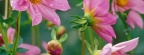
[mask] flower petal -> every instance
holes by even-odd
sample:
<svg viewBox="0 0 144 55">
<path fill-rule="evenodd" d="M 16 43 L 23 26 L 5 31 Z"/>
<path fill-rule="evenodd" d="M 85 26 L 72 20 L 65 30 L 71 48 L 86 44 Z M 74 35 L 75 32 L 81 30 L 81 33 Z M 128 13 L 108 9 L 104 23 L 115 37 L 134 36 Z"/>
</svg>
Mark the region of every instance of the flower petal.
<svg viewBox="0 0 144 55">
<path fill-rule="evenodd" d="M 29 2 L 25 0 L 10 0 L 10 4 L 11 4 L 13 10 L 23 11 L 27 10 L 29 6 Z"/>
<path fill-rule="evenodd" d="M 45 18 L 50 21 L 59 26 L 60 24 L 60 19 L 56 12 L 54 12 L 56 11 L 43 4 L 39 4 L 38 7 L 38 8 L 42 14 L 44 18 Z"/>
<path fill-rule="evenodd" d="M 139 37 L 128 41 L 122 42 L 113 46 L 114 47 L 120 47 L 124 46 L 126 47 L 121 49 L 118 51 L 124 52 L 128 52 L 132 50 L 136 47 L 138 43 Z"/>
<path fill-rule="evenodd" d="M 12 42 L 14 38 L 15 30 L 14 28 L 10 27 L 9 27 L 7 31 L 7 35 L 10 42 Z"/>
<path fill-rule="evenodd" d="M 28 10 L 30 14 L 32 17 L 32 26 L 37 25 L 40 23 L 41 23 L 42 19 L 42 15 L 38 9 L 38 7 L 36 6 L 32 6 L 34 5 L 30 4 L 29 10 Z"/>
<path fill-rule="evenodd" d="M 136 12 L 132 10 L 131 10 L 128 15 L 127 18 L 128 18 L 126 22 L 133 28 L 135 28 L 134 24 L 135 24 L 141 28 L 142 30 L 143 26 L 143 21 L 140 15 Z"/>
<path fill-rule="evenodd" d="M 132 7 L 132 9 L 142 14 L 144 14 L 144 9 L 143 11 L 144 7 L 144 1 L 142 0 L 136 0 L 138 1 L 134 1 L 135 5 L 135 6 Z"/>
<path fill-rule="evenodd" d="M 102 32 L 100 32 L 102 31 L 97 29 L 97 28 L 92 27 L 98 35 L 108 42 L 111 43 L 112 43 L 112 37 L 111 36 L 106 34 Z"/>
<path fill-rule="evenodd" d="M 91 0 L 91 1 L 90 5 L 91 3 L 90 7 L 91 5 L 91 10 L 95 9 L 95 15 L 98 16 L 102 16 L 108 13 L 109 9 L 109 7 L 110 5 L 108 0 Z"/>
<path fill-rule="evenodd" d="M 23 55 L 29 55 L 27 54 L 31 55 L 29 54 L 36 55 L 40 54 L 41 51 L 40 50 L 37 46 L 32 45 L 23 43 L 23 44 L 20 45 L 19 48 L 24 48 L 29 50 L 25 53 L 20 54 Z"/>
<path fill-rule="evenodd" d="M 44 51 L 47 51 L 47 42 L 43 41 L 42 43 L 42 47 L 46 50 Z"/>
<path fill-rule="evenodd" d="M 116 18 L 115 16 L 109 13 L 104 16 L 98 17 L 101 21 L 102 20 L 101 24 L 107 24 L 114 25 L 115 24 L 117 19 Z"/>
<path fill-rule="evenodd" d="M 45 4 L 51 8 L 53 9 L 57 9 L 60 10 L 65 11 L 69 9 L 70 9 L 70 7 L 67 0 L 42 0 L 44 4 Z"/>
<path fill-rule="evenodd" d="M 102 28 L 98 30 L 100 30 L 100 31 L 110 36 L 114 36 L 112 37 L 116 38 L 115 32 L 114 31 L 112 27 L 113 26 L 108 25 L 104 25 L 100 24 L 102 25 L 98 25 Z"/>
<path fill-rule="evenodd" d="M 100 55 L 111 55 L 112 54 L 112 50 L 111 49 L 112 45 L 113 44 L 109 43 L 107 44 L 103 47 L 103 48 L 100 53 Z"/>
</svg>

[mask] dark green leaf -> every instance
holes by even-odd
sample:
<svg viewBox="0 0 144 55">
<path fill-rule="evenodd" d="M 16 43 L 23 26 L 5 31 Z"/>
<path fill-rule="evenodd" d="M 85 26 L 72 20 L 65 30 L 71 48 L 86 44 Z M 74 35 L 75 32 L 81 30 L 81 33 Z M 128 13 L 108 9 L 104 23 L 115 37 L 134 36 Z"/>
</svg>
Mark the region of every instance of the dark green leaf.
<svg viewBox="0 0 144 55">
<path fill-rule="evenodd" d="M 67 39 L 68 35 L 66 32 L 65 34 L 64 34 L 60 37 L 59 42 L 61 42 L 61 43 L 65 41 Z"/>
<path fill-rule="evenodd" d="M 0 24 L 4 23 L 3 22 L 3 18 L 0 14 Z"/>
<path fill-rule="evenodd" d="M 28 51 L 28 49 L 22 48 L 18 48 L 17 51 L 19 53 L 24 53 Z"/>
</svg>

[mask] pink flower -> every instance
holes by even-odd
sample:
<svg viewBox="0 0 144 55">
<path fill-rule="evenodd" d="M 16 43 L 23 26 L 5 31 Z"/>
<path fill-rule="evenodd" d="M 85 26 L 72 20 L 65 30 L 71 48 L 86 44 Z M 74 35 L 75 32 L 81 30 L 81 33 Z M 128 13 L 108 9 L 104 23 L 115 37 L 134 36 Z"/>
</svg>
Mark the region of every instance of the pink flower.
<svg viewBox="0 0 144 55">
<path fill-rule="evenodd" d="M 65 11 L 69 9 L 70 9 L 70 7 L 67 1 L 68 0 L 10 0 L 11 5 L 13 9 L 14 10 L 23 11 L 28 10 L 30 14 L 32 17 L 32 25 L 35 26 L 33 25 L 38 25 L 42 20 L 42 16 L 48 20 L 52 22 L 57 25 L 60 25 L 60 19 L 56 12 L 54 11 L 59 10 Z"/>
<path fill-rule="evenodd" d="M 140 14 L 144 14 L 144 9 L 143 11 L 144 7 L 144 1 L 142 0 L 113 0 L 112 5 L 112 10 L 114 15 L 116 15 L 115 12 L 120 11 L 122 13 L 127 10 L 131 10 L 130 11 L 128 14 L 126 23 L 127 22 L 134 30 L 136 24 L 138 26 L 142 29 L 143 27 L 143 23 L 142 19 L 139 14 L 140 12 Z"/>
<path fill-rule="evenodd" d="M 138 43 L 139 37 L 128 41 L 127 41 L 119 43 L 113 46 L 111 45 L 113 44 L 109 43 L 106 45 L 104 47 L 100 52 L 100 55 L 112 55 L 110 54 L 115 55 L 128 55 L 126 54 L 125 53 L 130 51 L 134 49 L 134 47 L 135 49 Z"/>
<path fill-rule="evenodd" d="M 106 41 L 111 43 L 112 41 L 112 37 L 116 38 L 115 32 L 114 31 L 111 25 L 114 25 L 116 21 L 116 17 L 111 14 L 107 11 L 109 11 L 109 5 L 110 5 L 108 0 L 84 0 L 83 9 L 84 9 L 85 17 L 90 17 L 87 19 L 91 21 L 87 21 L 89 22 L 91 27 L 95 30 L 95 32 L 99 35 L 105 40 L 106 40 Z"/>
</svg>

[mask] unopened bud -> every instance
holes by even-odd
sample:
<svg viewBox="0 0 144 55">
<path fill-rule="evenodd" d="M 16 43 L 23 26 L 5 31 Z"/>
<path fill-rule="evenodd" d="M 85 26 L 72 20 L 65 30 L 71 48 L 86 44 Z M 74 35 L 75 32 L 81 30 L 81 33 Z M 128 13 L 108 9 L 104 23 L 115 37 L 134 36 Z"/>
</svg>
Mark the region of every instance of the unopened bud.
<svg viewBox="0 0 144 55">
<path fill-rule="evenodd" d="M 47 46 L 47 50 L 50 55 L 61 55 L 62 51 L 63 51 L 62 46 L 60 42 L 56 40 L 50 40 L 52 41 L 48 42 Z"/>
<path fill-rule="evenodd" d="M 56 31 L 57 33 L 57 37 L 58 39 L 64 34 L 66 30 L 64 26 L 59 26 L 61 27 L 58 27 Z"/>
</svg>

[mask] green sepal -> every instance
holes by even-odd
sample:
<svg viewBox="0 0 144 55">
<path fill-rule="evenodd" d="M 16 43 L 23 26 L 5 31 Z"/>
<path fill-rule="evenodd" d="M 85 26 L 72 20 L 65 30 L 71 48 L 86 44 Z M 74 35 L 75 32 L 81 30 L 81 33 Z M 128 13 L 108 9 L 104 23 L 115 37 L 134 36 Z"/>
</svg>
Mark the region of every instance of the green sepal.
<svg viewBox="0 0 144 55">
<path fill-rule="evenodd" d="M 80 29 L 80 31 L 84 32 L 83 31 L 87 28 L 88 23 L 85 24 L 84 23 Z"/>
<path fill-rule="evenodd" d="M 76 24 L 70 27 L 75 28 L 77 29 L 82 27 L 82 25 L 80 24 Z"/>
<path fill-rule="evenodd" d="M 55 29 L 52 29 L 51 34 L 51 38 L 54 40 L 56 40 L 56 33 Z"/>
<path fill-rule="evenodd" d="M 75 15 L 70 16 L 78 19 L 80 19 L 82 18 L 76 15 Z"/>
<path fill-rule="evenodd" d="M 60 37 L 59 42 L 63 43 L 67 38 L 68 36 L 68 34 L 66 33 L 64 34 Z"/>
</svg>

